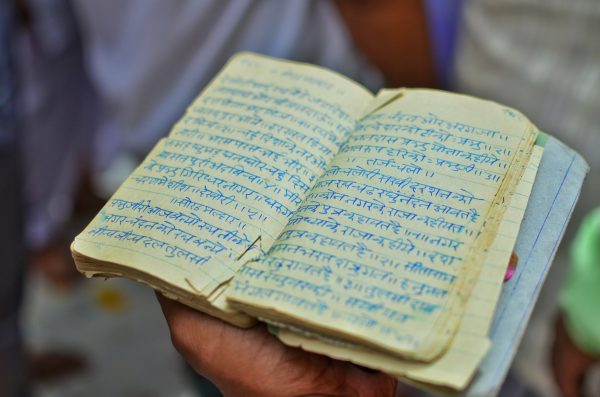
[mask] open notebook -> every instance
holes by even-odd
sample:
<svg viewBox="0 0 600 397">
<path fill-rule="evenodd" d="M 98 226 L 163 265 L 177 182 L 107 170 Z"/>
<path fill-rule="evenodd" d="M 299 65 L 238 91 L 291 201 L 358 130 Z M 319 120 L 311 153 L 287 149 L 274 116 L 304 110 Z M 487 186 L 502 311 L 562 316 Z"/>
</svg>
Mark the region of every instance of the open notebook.
<svg viewBox="0 0 600 397">
<path fill-rule="evenodd" d="M 534 145 L 538 131 L 520 112 L 489 101 L 434 90 L 414 89 L 383 90 L 375 96 L 359 85 L 335 73 L 319 67 L 244 53 L 234 56 L 174 126 L 168 138 L 162 139 L 71 245 L 78 270 L 89 276 L 123 276 L 145 282 L 169 297 L 239 326 L 251 326 L 257 319 L 268 322 L 282 342 L 428 384 L 460 389 L 466 387 L 490 345 L 487 334 L 501 287 L 503 274 L 515 241 L 543 149 Z"/>
</svg>

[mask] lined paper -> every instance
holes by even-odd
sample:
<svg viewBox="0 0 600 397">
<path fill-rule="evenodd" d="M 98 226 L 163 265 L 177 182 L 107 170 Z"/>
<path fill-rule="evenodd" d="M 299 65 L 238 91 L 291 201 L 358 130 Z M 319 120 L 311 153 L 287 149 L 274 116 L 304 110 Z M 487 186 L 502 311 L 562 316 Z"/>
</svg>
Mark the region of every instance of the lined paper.
<svg viewBox="0 0 600 397">
<path fill-rule="evenodd" d="M 466 311 L 456 336 L 452 342 L 448 351 L 438 360 L 429 364 L 404 361 L 394 357 L 358 347 L 338 346 L 284 328 L 278 330 L 277 335 L 284 343 L 352 362 L 373 368 L 414 381 L 459 389 L 465 388 L 471 379 L 490 346 L 488 335 L 490 324 L 503 282 L 503 277 L 518 234 L 519 229 L 543 151 L 541 147 L 535 146 L 526 170 L 512 198 L 499 229 L 498 235 L 489 251 L 471 299 L 467 305 Z"/>
<path fill-rule="evenodd" d="M 206 297 L 235 275 L 243 263 L 269 249 L 309 190 L 355 127 L 356 121 L 372 95 L 359 85 L 335 73 L 313 66 L 279 61 L 251 54 L 242 54 L 233 58 L 209 86 L 192 104 L 170 133 L 170 137 L 161 141 L 115 194 L 74 243 L 73 249 L 80 254 L 97 260 L 125 266 L 164 281 L 167 290 L 174 287 Z"/>
<path fill-rule="evenodd" d="M 492 221 L 494 211 L 502 212 L 505 206 L 495 204 L 511 179 L 520 176 L 517 159 L 528 158 L 521 150 L 533 141 L 529 122 L 506 114 L 498 105 L 472 98 L 425 90 L 408 90 L 397 100 L 364 117 L 324 173 L 318 180 L 264 259 L 244 266 L 227 297 L 251 314 L 332 335 L 410 358 L 430 361 L 444 351 L 454 334 L 469 296 L 470 274 L 478 275 L 478 253 L 486 248 L 484 234 Z M 482 113 L 491 114 L 485 121 L 479 118 Z"/>
</svg>

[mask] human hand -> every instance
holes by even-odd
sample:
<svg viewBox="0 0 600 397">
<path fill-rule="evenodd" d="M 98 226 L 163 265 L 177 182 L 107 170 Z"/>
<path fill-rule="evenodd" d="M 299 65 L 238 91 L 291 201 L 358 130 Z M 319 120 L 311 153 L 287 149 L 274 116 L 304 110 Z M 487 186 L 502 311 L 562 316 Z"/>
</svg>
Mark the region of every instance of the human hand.
<svg viewBox="0 0 600 397">
<path fill-rule="evenodd" d="M 226 397 L 291 397 L 304 396 L 385 397 L 394 395 L 396 379 L 381 373 L 370 373 L 350 363 L 338 361 L 284 345 L 268 332 L 264 323 L 249 329 L 238 328 L 157 294 L 157 296 L 170 329 L 173 344 L 189 364 L 199 373 L 213 381 Z"/>
<path fill-rule="evenodd" d="M 563 397 L 582 397 L 582 389 L 586 373 L 599 360 L 582 351 L 573 341 L 566 330 L 564 323 L 564 319 L 560 316 L 556 323 L 555 332 L 555 337 L 552 352 L 552 367 L 555 379 L 561 392 Z"/>
</svg>

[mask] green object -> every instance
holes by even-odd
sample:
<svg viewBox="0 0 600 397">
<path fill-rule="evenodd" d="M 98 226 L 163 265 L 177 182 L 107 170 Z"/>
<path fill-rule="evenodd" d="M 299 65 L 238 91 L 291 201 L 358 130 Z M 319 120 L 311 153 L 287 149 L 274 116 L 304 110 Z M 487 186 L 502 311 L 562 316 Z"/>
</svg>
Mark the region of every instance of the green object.
<svg viewBox="0 0 600 397">
<path fill-rule="evenodd" d="M 539 146 L 544 147 L 546 143 L 550 136 L 542 131 L 539 131 L 539 133 L 535 144 Z"/>
<path fill-rule="evenodd" d="M 569 277 L 561 296 L 561 304 L 565 313 L 566 326 L 570 336 L 581 349 L 593 355 L 600 356 L 600 208 L 597 208 L 584 219 L 571 248 L 571 267 Z"/>
</svg>

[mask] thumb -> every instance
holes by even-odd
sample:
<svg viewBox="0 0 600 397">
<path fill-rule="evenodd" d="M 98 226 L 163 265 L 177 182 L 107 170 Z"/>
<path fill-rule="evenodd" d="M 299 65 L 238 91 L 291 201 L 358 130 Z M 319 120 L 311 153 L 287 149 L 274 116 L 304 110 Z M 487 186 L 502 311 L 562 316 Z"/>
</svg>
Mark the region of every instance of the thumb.
<svg viewBox="0 0 600 397">
<path fill-rule="evenodd" d="M 386 374 L 380 372 L 372 373 L 362 370 L 358 368 L 354 368 L 354 373 L 349 374 L 347 381 L 350 389 L 354 391 L 357 397 L 394 397 L 397 384 L 396 379 Z"/>
</svg>

